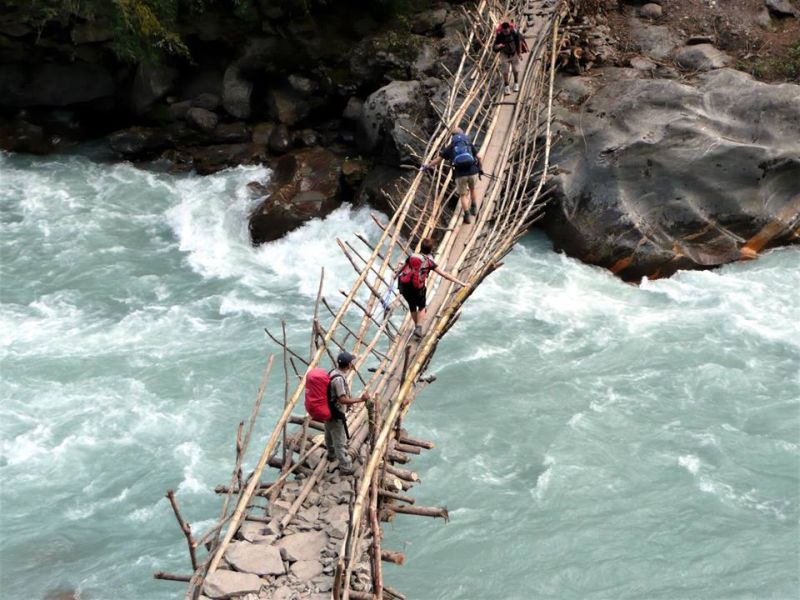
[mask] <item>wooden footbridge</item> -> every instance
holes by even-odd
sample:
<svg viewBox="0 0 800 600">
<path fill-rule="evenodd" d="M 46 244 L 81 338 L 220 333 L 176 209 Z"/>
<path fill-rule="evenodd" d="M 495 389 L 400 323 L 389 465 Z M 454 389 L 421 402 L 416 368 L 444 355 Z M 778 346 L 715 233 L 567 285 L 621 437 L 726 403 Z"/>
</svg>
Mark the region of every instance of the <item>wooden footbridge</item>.
<svg viewBox="0 0 800 600">
<path fill-rule="evenodd" d="M 336 304 L 318 294 L 316 304 L 309 309 L 312 325 L 309 347 L 289 348 L 285 332 L 266 332 L 282 349 L 285 384 L 284 408 L 251 473 L 243 477 L 242 466 L 253 444 L 252 434 L 275 358 L 270 356 L 249 422 L 240 424 L 236 442 L 236 461 L 229 485 L 216 488 L 224 497 L 218 521 L 206 532 L 196 537 L 181 515 L 173 493 L 167 493 L 188 543 L 193 575 L 156 574 L 157 578 L 188 582 L 185 599 L 212 598 L 312 598 L 359 599 L 404 598 L 402 593 L 383 583 L 382 560 L 402 564 L 405 556 L 382 547 L 381 522 L 402 514 L 448 518 L 446 508 L 418 507 L 407 492 L 420 478 L 403 464 L 434 444 L 412 438 L 401 425 L 416 396 L 435 379 L 424 374 L 439 341 L 458 319 L 460 309 L 483 279 L 493 272 L 540 213 L 549 164 L 550 124 L 555 66 L 561 41 L 561 23 L 570 14 L 566 0 L 531 0 L 506 3 L 484 0 L 469 14 L 472 30 L 465 33 L 463 58 L 451 78 L 449 100 L 436 109 L 441 122 L 429 141 L 420 140 L 419 162 L 429 162 L 448 141 L 452 127 L 461 126 L 479 145 L 486 174 L 478 185 L 479 213 L 473 224 L 464 224 L 455 198 L 450 167 L 414 175 L 387 223 L 376 218 L 382 232 L 376 242 L 359 237 L 363 246 L 338 242 L 356 272 L 355 282 Z M 341 348 L 358 355 L 355 375 L 375 400 L 349 411 L 350 451 L 357 469 L 354 476 L 342 476 L 326 457 L 321 425 L 303 414 L 303 373 L 319 364 L 325 368 Z M 423 339 L 412 338 L 413 325 L 401 299 L 394 298 L 385 311 L 382 305 L 392 284 L 394 267 L 424 236 L 437 240 L 436 262 L 468 284 L 464 289 L 434 276 Z M 503 96 L 501 68 L 491 47 L 496 24 L 506 18 L 516 22 L 531 49 L 523 58 L 519 93 Z"/>
</svg>

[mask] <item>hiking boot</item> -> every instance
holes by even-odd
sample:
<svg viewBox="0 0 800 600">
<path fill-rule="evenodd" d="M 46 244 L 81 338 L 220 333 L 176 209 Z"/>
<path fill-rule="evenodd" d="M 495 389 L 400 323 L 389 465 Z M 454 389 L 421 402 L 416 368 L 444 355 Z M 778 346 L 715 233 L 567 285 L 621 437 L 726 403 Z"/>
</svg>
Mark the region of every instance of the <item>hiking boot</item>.
<svg viewBox="0 0 800 600">
<path fill-rule="evenodd" d="M 504 88 L 504 94 L 507 95 L 511 93 L 511 90 L 509 86 L 507 84 Z"/>
<path fill-rule="evenodd" d="M 423 337 L 422 327 L 420 325 L 416 325 L 418 326 L 415 326 L 413 334 L 415 338 L 420 339 Z"/>
<path fill-rule="evenodd" d="M 520 88 L 519 83 L 515 83 L 513 87 L 513 91 L 518 93 Z"/>
<path fill-rule="evenodd" d="M 326 457 L 329 462 L 332 462 L 337 459 L 336 458 L 334 454 L 328 453 L 327 452 Z"/>
<path fill-rule="evenodd" d="M 463 216 L 463 220 L 464 224 L 471 224 L 472 222 L 472 218 L 469 212 L 465 211 Z"/>
<path fill-rule="evenodd" d="M 341 475 L 353 475 L 355 472 L 353 465 L 348 465 L 346 466 L 340 466 L 339 471 Z"/>
<path fill-rule="evenodd" d="M 469 211 L 472 214 L 470 215 L 476 216 L 477 214 L 477 206 L 475 202 L 473 201 L 471 204 Z"/>
</svg>

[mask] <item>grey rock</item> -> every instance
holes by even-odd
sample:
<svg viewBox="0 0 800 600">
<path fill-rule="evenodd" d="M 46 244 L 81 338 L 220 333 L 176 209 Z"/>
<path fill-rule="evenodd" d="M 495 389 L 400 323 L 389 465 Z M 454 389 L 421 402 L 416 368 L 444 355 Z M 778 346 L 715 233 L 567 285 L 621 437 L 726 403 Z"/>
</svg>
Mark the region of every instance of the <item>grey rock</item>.
<svg viewBox="0 0 800 600">
<path fill-rule="evenodd" d="M 640 71 L 644 71 L 648 72 L 656 70 L 657 65 L 651 61 L 645 58 L 641 57 L 634 57 L 630 59 L 630 63 L 631 67 Z"/>
<path fill-rule="evenodd" d="M 642 18 L 655 19 L 660 18 L 663 13 L 662 7 L 658 4 L 650 2 L 651 3 L 644 4 L 639 10 L 639 14 Z"/>
<path fill-rule="evenodd" d="M 196 95 L 191 101 L 192 106 L 211 111 L 217 110 L 220 106 L 221 102 L 220 98 L 217 94 L 206 92 Z"/>
<path fill-rule="evenodd" d="M 350 97 L 341 117 L 345 119 L 354 121 L 359 119 L 363 110 L 364 102 L 360 99 L 354 96 Z"/>
<path fill-rule="evenodd" d="M 788 0 L 765 0 L 765 5 L 770 11 L 779 16 L 792 16 L 797 17 L 800 13 L 796 7 Z"/>
<path fill-rule="evenodd" d="M 324 575 L 313 578 L 312 582 L 316 587 L 319 592 L 329 592 L 333 586 L 333 582 L 331 577 L 325 576 Z"/>
<path fill-rule="evenodd" d="M 278 90 L 270 90 L 267 94 L 267 102 L 270 112 L 270 116 L 279 122 L 289 126 L 293 126 L 306 117 L 309 113 L 310 109 L 310 105 L 295 93 L 290 91 Z"/>
<path fill-rule="evenodd" d="M 679 50 L 675 57 L 675 62 L 681 67 L 687 69 L 702 71 L 721 68 L 726 66 L 732 62 L 732 58 L 728 55 L 709 44 L 697 44 L 699 45 L 686 46 Z"/>
<path fill-rule="evenodd" d="M 289 84 L 293 90 L 302 94 L 308 95 L 316 92 L 319 86 L 316 82 L 308 78 L 295 74 L 293 74 L 288 77 Z"/>
<path fill-rule="evenodd" d="M 447 18 L 447 10 L 444 8 L 436 8 L 436 9 L 425 11 L 417 14 L 412 17 L 411 27 L 413 32 L 419 34 L 424 34 L 429 33 L 443 26 Z"/>
<path fill-rule="evenodd" d="M 206 578 L 203 589 L 203 593 L 210 598 L 215 600 L 220 599 L 225 599 L 250 593 L 258 593 L 265 582 L 256 575 L 247 573 L 238 573 L 231 570 L 217 570 Z"/>
<path fill-rule="evenodd" d="M 286 551 L 290 561 L 307 560 L 318 560 L 320 556 L 320 551 L 324 547 L 328 540 L 328 536 L 325 532 L 312 531 L 286 536 L 277 542 L 278 546 Z"/>
<path fill-rule="evenodd" d="M 121 156 L 128 158 L 136 158 L 170 147 L 172 143 L 169 135 L 163 130 L 159 128 L 133 127 L 112 133 L 108 137 L 109 145 L 112 151 Z"/>
<path fill-rule="evenodd" d="M 557 199 L 548 205 L 543 225 L 557 248 L 585 261 L 610 268 L 629 281 L 656 273 L 665 277 L 679 269 L 706 268 L 739 259 L 739 239 L 748 239 L 794 208 L 800 187 L 800 86 L 791 84 L 769 85 L 757 81 L 748 75 L 727 68 L 700 74 L 696 87 L 672 80 L 631 78 L 620 70 L 600 69 L 588 84 L 598 87 L 576 112 L 574 105 L 559 108 L 555 116 L 556 134 L 563 140 L 554 147 L 552 160 L 560 170 L 554 179 Z M 788 231 L 777 232 L 770 245 L 790 244 L 791 235 Z"/>
<path fill-rule="evenodd" d="M 242 119 L 247 119 L 251 113 L 251 96 L 253 87 L 252 83 L 242 76 L 238 67 L 234 65 L 227 68 L 223 78 L 222 100 L 224 108 L 231 116 Z"/>
<path fill-rule="evenodd" d="M 758 12 L 755 17 L 755 22 L 762 28 L 766 30 L 771 31 L 775 28 L 770 12 L 766 7 L 762 7 Z"/>
<path fill-rule="evenodd" d="M 185 117 L 187 122 L 192 126 L 201 131 L 209 132 L 214 130 L 218 123 L 218 118 L 216 114 L 208 110 L 201 108 L 193 107 L 188 110 Z"/>
<path fill-rule="evenodd" d="M 676 36 L 670 29 L 665 26 L 647 25 L 636 19 L 631 20 L 631 37 L 639 46 L 642 54 L 655 59 L 660 60 L 668 57 L 678 44 L 678 40 Z"/>
<path fill-rule="evenodd" d="M 292 136 L 292 140 L 295 147 L 311 147 L 317 145 L 319 141 L 319 135 L 315 130 L 308 128 L 297 131 L 295 131 Z"/>
<path fill-rule="evenodd" d="M 244 540 L 253 543 L 271 543 L 276 537 L 275 533 L 271 525 L 258 522 L 246 521 L 239 529 L 238 536 Z"/>
<path fill-rule="evenodd" d="M 273 131 L 275 128 L 275 124 L 270 122 L 262 122 L 254 126 L 252 134 L 252 142 L 260 144 L 268 144 Z"/>
<path fill-rule="evenodd" d="M 181 120 L 185 119 L 187 113 L 192 106 L 191 101 L 186 100 L 172 103 L 169 107 L 169 114 L 171 119 L 176 120 Z"/>
<path fill-rule="evenodd" d="M 295 576 L 299 581 L 304 582 L 308 581 L 322 574 L 323 566 L 318 560 L 299 560 L 291 566 L 291 574 Z"/>
<path fill-rule="evenodd" d="M 315 523 L 319 520 L 320 516 L 320 512 L 319 507 L 313 506 L 309 508 L 304 508 L 299 511 L 298 516 L 307 522 L 311 523 Z"/>
<path fill-rule="evenodd" d="M 259 575 L 281 575 L 285 573 L 280 551 L 277 547 L 263 544 L 252 544 L 248 542 L 235 542 L 230 544 L 225 554 L 226 561 L 237 571 Z"/>
<path fill-rule="evenodd" d="M 421 84 L 417 81 L 395 81 L 379 89 L 368 97 L 357 125 L 357 141 L 360 149 L 365 152 L 374 152 L 382 146 L 385 159 L 399 162 L 401 153 L 406 152 L 394 137 L 398 132 L 394 125 L 400 117 L 405 117 L 409 122 L 416 123 L 425 111 L 424 99 L 420 93 Z M 413 125 L 412 131 L 418 132 L 418 125 Z M 427 139 L 423 132 L 422 139 Z"/>
<path fill-rule="evenodd" d="M 131 100 L 132 108 L 137 114 L 141 114 L 151 107 L 154 103 L 168 93 L 172 88 L 178 76 L 177 70 L 163 65 L 143 62 L 138 66 L 132 89 Z"/>
<path fill-rule="evenodd" d="M 234 143 L 247 142 L 252 139 L 252 134 L 250 129 L 244 122 L 229 123 L 219 124 L 213 129 L 214 139 L 217 143 Z"/>
</svg>

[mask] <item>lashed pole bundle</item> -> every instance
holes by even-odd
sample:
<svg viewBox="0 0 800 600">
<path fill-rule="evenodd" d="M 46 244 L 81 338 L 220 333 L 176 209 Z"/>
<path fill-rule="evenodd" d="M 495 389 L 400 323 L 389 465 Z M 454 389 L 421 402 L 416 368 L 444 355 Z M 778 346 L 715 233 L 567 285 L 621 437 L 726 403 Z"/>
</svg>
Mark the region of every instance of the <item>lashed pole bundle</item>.
<svg viewBox="0 0 800 600">
<path fill-rule="evenodd" d="M 185 598 L 196 599 L 206 578 L 218 568 L 230 542 L 244 520 L 268 521 L 254 513 L 259 498 L 279 499 L 284 484 L 292 473 L 305 472 L 302 489 L 276 527 L 283 531 L 327 469 L 321 439 L 309 444 L 308 431 L 321 425 L 292 415 L 304 390 L 301 372 L 296 369 L 295 358 L 308 370 L 348 345 L 357 356 L 356 373 L 370 359 L 378 362 L 364 386 L 378 399 L 373 406 L 352 411 L 348 421 L 351 451 L 363 455 L 363 471 L 357 479 L 347 531 L 339 552 L 332 594 L 336 599 L 402 597 L 384 584 L 380 560 L 403 563 L 404 555 L 381 548 L 380 517 L 398 513 L 447 517 L 446 509 L 400 505 L 414 500 L 402 493 L 419 478 L 412 472 L 392 465 L 431 445 L 408 437 L 400 426 L 417 393 L 433 379 L 421 379 L 439 341 L 458 318 L 460 308 L 481 281 L 493 272 L 537 215 L 549 165 L 550 125 L 554 61 L 558 48 L 558 26 L 568 10 L 565 2 L 502 3 L 485 0 L 468 16 L 474 25 L 465 40 L 460 66 L 451 76 L 451 93 L 445 106 L 434 106 L 441 120 L 425 149 L 419 149 L 420 162 L 429 162 L 449 139 L 451 127 L 460 126 L 481 145 L 484 169 L 496 177 L 480 182 L 480 215 L 472 227 L 460 227 L 461 214 L 453 209 L 452 170 L 442 167 L 431 176 L 417 172 L 375 242 L 359 237 L 371 254 L 361 253 L 350 243 L 338 242 L 358 276 L 336 310 L 322 295 L 322 279 L 313 312 L 309 361 L 301 357 L 306 352 L 289 349 L 285 335 L 269 337 L 284 349 L 285 406 L 252 472 L 243 482 L 239 474 L 257 409 L 243 441 L 237 442 L 237 461 L 219 521 L 196 542 L 187 537 L 193 549 L 205 544 L 209 555 L 193 572 Z M 375 316 L 392 282 L 394 264 L 423 238 L 444 231 L 438 245 L 437 262 L 469 284 L 456 292 L 450 282 L 440 281 L 431 298 L 427 332 L 420 344 L 410 342 L 411 322 L 401 302 L 393 300 L 382 320 Z M 501 86 L 497 55 L 490 50 L 494 26 L 502 17 L 532 23 L 531 11 L 539 11 L 533 27 L 523 30 L 531 50 L 523 70 L 518 103 L 497 99 Z M 368 558 L 371 562 L 372 593 L 350 589 L 353 569 Z M 262 484 L 262 472 L 269 463 L 282 471 L 273 484 Z M 288 363 L 298 376 L 294 389 L 289 393 Z M 325 326 L 319 310 L 321 301 L 333 319 Z M 268 368 L 257 399 L 258 409 L 269 372 Z M 236 493 L 235 509 L 228 515 L 228 504 Z M 288 426 L 301 423 L 302 429 L 289 433 Z"/>
</svg>

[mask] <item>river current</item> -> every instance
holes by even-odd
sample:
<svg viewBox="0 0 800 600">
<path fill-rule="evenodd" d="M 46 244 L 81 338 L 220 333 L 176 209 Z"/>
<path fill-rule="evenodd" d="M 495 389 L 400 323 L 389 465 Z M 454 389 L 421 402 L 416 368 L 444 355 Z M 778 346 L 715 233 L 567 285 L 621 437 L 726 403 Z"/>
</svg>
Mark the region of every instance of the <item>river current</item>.
<svg viewBox="0 0 800 600">
<path fill-rule="evenodd" d="M 582 599 L 797 598 L 800 587 L 800 248 L 772 250 L 756 261 L 634 285 L 552 251 L 546 238 L 536 231 L 526 237 L 467 303 L 462 318 L 440 345 L 431 367 L 438 379 L 418 398 L 404 426 L 438 446 L 412 463 L 424 482 L 413 490 L 419 505 L 447 505 L 451 522 L 401 516 L 386 527 L 385 548 L 406 552 L 406 566 L 385 565 L 387 582 L 413 599 Z M 0 154 L 1 265 L 0 350 L 0 519 L 0 596 L 5 599 L 44 598 L 58 590 L 77 590 L 81 600 L 178 598 L 183 585 L 152 580 L 153 571 L 190 572 L 186 546 L 164 494 L 173 487 L 185 516 L 201 531 L 220 510 L 212 488 L 229 480 L 236 424 L 249 414 L 267 356 L 278 350 L 263 334 L 286 320 L 290 340 L 304 348 L 321 265 L 326 269 L 325 295 L 332 300 L 355 279 L 334 238 L 377 234 L 367 209 L 343 207 L 273 243 L 253 249 L 248 242 L 246 216 L 253 204 L 245 184 L 270 176 L 262 167 L 242 167 L 206 177 L 148 172 L 126 164 L 105 164 L 80 156 L 34 157 Z M 282 373 L 276 373 L 268 389 L 257 441 L 269 431 L 282 403 Z"/>
</svg>

